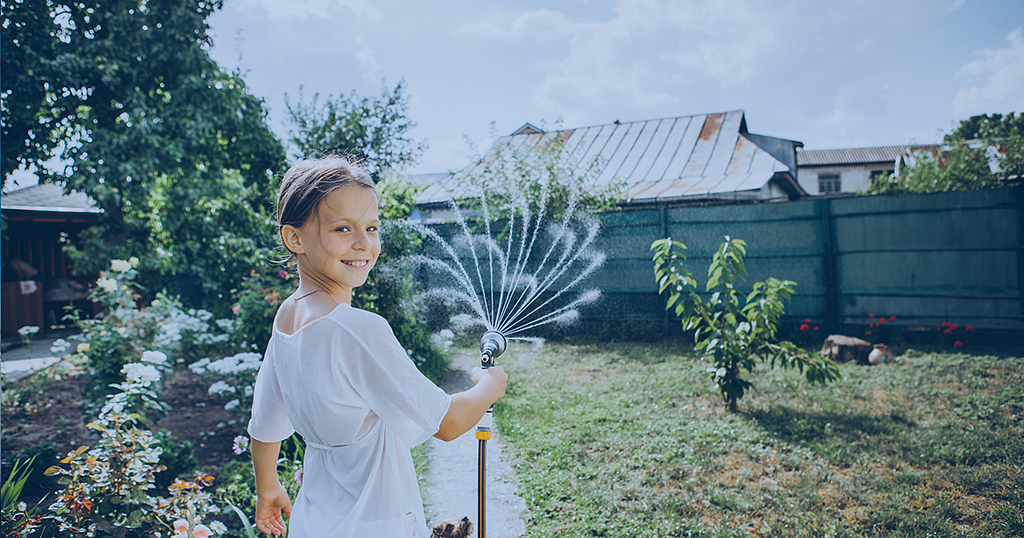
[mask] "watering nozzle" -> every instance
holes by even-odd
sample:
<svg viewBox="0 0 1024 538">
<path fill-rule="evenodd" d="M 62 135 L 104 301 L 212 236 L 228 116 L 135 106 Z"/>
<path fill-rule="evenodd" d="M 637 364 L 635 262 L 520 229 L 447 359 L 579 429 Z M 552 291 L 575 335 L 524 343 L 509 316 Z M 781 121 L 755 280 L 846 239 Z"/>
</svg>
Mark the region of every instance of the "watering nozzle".
<svg viewBox="0 0 1024 538">
<path fill-rule="evenodd" d="M 502 334 L 496 331 L 491 330 L 484 333 L 480 340 L 481 358 L 481 368 L 485 369 L 494 365 L 494 359 L 501 355 L 505 350 L 507 346 L 507 340 Z"/>
</svg>

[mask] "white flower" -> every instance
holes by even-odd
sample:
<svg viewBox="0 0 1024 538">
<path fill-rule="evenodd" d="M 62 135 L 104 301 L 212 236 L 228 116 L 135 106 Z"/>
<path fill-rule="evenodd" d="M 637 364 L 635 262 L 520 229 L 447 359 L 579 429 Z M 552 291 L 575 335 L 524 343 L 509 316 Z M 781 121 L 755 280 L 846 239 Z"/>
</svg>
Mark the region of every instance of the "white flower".
<svg viewBox="0 0 1024 538">
<path fill-rule="evenodd" d="M 122 273 L 126 272 L 132 268 L 132 264 L 128 261 L 122 260 L 111 260 L 111 269 L 117 272 Z"/>
<path fill-rule="evenodd" d="M 129 381 L 142 383 L 145 386 L 147 386 L 152 382 L 160 380 L 160 374 L 153 365 L 137 363 L 129 363 L 124 366 L 121 371 Z"/>
<path fill-rule="evenodd" d="M 90 349 L 90 344 L 88 343 L 82 343 L 77 345 L 76 350 L 77 353 L 87 353 Z"/>
<path fill-rule="evenodd" d="M 161 352 L 157 351 L 144 351 L 141 360 L 148 363 L 155 364 L 161 364 L 165 363 L 167 358 L 165 354 Z"/>
<path fill-rule="evenodd" d="M 209 390 L 209 394 L 222 395 L 226 392 L 236 393 L 236 388 L 223 381 L 217 381 L 210 386 Z"/>
<path fill-rule="evenodd" d="M 54 355 L 59 357 L 64 355 L 66 351 L 70 346 L 70 343 L 62 339 L 56 339 L 52 344 L 50 350 Z"/>
<path fill-rule="evenodd" d="M 139 264 L 139 260 L 138 258 L 133 256 L 129 258 L 128 262 L 130 263 L 131 267 L 135 267 Z"/>
<path fill-rule="evenodd" d="M 238 399 L 234 399 L 229 402 L 224 406 L 225 410 L 229 410 L 230 411 L 240 406 L 240 400 Z"/>
<path fill-rule="evenodd" d="M 118 284 L 116 280 L 104 277 L 100 277 L 97 281 L 97 286 L 107 292 L 116 292 Z"/>
<path fill-rule="evenodd" d="M 726 376 L 727 370 L 723 367 L 724 368 L 720 368 L 715 372 L 716 376 L 716 377 L 723 378 Z"/>
<path fill-rule="evenodd" d="M 228 530 L 225 524 L 216 520 L 211 522 L 209 526 L 212 531 L 219 535 L 224 533 Z"/>
<path fill-rule="evenodd" d="M 439 333 L 442 338 L 449 339 L 454 338 L 454 334 L 451 330 L 447 329 L 442 329 Z"/>
<path fill-rule="evenodd" d="M 206 368 L 211 362 L 209 358 L 204 358 L 189 365 L 189 369 L 193 371 L 196 375 L 201 375 L 206 373 Z"/>
<path fill-rule="evenodd" d="M 18 329 L 18 333 L 23 337 L 33 335 L 39 332 L 40 328 L 37 326 L 24 326 Z"/>
</svg>

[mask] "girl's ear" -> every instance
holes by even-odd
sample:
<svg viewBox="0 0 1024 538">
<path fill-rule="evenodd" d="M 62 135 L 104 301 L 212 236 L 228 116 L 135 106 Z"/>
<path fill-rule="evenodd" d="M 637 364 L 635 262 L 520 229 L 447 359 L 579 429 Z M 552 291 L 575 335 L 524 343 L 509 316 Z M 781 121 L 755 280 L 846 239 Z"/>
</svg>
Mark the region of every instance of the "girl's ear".
<svg viewBox="0 0 1024 538">
<path fill-rule="evenodd" d="M 290 225 L 284 225 L 281 229 L 281 234 L 282 240 L 286 248 L 291 252 L 295 254 L 299 254 L 304 253 L 304 251 L 298 229 Z"/>
</svg>

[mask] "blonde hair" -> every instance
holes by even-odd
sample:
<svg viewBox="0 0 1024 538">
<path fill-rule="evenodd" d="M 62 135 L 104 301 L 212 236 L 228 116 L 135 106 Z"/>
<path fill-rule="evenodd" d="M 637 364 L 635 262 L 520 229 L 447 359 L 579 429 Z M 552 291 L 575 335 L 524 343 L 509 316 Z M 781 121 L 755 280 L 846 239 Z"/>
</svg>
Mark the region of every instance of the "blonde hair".
<svg viewBox="0 0 1024 538">
<path fill-rule="evenodd" d="M 337 189 L 352 185 L 357 185 L 369 190 L 378 198 L 378 193 L 370 176 L 360 167 L 337 155 L 330 155 L 320 158 L 303 160 L 290 167 L 283 178 L 277 201 L 277 217 L 279 233 L 283 226 L 290 225 L 298 228 L 304 225 L 316 212 L 326 196 Z M 295 262 L 295 255 L 285 247 L 289 254 L 288 262 Z"/>
</svg>

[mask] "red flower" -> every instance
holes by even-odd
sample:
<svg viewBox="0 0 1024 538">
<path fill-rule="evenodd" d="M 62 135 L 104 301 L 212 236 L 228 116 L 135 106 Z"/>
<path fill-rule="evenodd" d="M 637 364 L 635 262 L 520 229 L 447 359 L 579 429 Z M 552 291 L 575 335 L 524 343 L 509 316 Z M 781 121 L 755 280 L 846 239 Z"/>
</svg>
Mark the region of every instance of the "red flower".
<svg viewBox="0 0 1024 538">
<path fill-rule="evenodd" d="M 875 316 L 876 315 L 872 313 L 870 314 L 869 315 L 870 318 L 874 318 Z"/>
<path fill-rule="evenodd" d="M 806 324 L 802 324 L 798 327 L 801 331 L 805 331 L 809 330 L 809 326 Z"/>
<path fill-rule="evenodd" d="M 879 317 L 879 324 L 887 322 L 885 317 L 881 317 L 880 319 Z"/>
<path fill-rule="evenodd" d="M 894 321 L 896 320 L 896 316 L 890 316 L 889 321 Z"/>
<path fill-rule="evenodd" d="M 974 327 L 969 325 L 964 328 L 968 331 L 973 331 L 974 329 Z"/>
<path fill-rule="evenodd" d="M 807 323 L 810 323 L 811 320 L 809 318 L 804 320 L 806 324 Z"/>
<path fill-rule="evenodd" d="M 865 331 L 864 335 L 865 334 L 866 335 L 870 335 L 871 333 L 871 331 Z"/>
<path fill-rule="evenodd" d="M 950 329 L 946 329 L 942 332 L 944 332 L 944 334 L 951 334 L 954 332 Z"/>
<path fill-rule="evenodd" d="M 958 340 L 959 341 L 955 341 L 953 345 L 954 348 L 961 348 L 965 345 L 962 342 Z"/>
<path fill-rule="evenodd" d="M 818 331 L 819 329 L 820 328 L 816 326 L 813 329 L 814 331 Z"/>
<path fill-rule="evenodd" d="M 950 327 L 950 329 L 956 330 L 958 327 L 958 325 L 956 324 L 951 324 Z"/>
<path fill-rule="evenodd" d="M 940 325 L 943 327 L 949 327 L 952 325 L 948 322 L 944 322 Z"/>
</svg>

